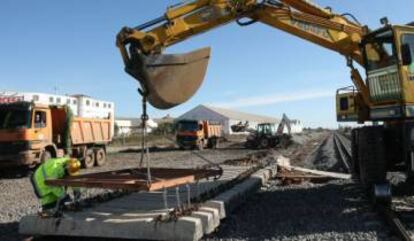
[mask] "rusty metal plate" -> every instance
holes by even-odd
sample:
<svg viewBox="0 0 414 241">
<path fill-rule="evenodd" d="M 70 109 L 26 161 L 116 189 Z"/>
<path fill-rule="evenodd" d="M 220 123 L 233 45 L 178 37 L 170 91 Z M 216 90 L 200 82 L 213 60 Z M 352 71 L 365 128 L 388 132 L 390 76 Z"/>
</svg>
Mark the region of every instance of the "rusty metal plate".
<svg viewBox="0 0 414 241">
<path fill-rule="evenodd" d="M 94 188 L 117 189 L 121 189 L 139 191 L 154 191 L 166 188 L 173 187 L 194 182 L 203 178 L 218 177 L 222 176 L 222 170 L 204 169 L 179 169 L 157 168 L 151 168 L 151 174 L 152 182 L 148 184 L 146 174 L 148 169 L 142 168 L 139 169 L 130 169 L 107 172 L 87 174 L 59 179 L 46 180 L 46 184 L 52 186 L 60 186 L 77 187 Z"/>
<path fill-rule="evenodd" d="M 128 73 L 140 82 L 142 88 L 148 92 L 148 102 L 156 108 L 163 109 L 168 109 L 183 103 L 193 96 L 202 84 L 205 76 L 210 55 L 210 48 L 205 48 L 184 54 L 158 54 L 146 56 L 136 52 L 131 52 L 131 58 L 125 70 Z"/>
</svg>

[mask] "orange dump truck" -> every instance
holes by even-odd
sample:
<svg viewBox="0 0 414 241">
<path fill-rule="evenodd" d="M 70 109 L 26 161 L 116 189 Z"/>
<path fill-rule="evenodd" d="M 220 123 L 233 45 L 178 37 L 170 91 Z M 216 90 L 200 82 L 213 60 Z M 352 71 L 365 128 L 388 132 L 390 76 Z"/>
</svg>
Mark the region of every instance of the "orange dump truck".
<svg viewBox="0 0 414 241">
<path fill-rule="evenodd" d="M 17 102 L 15 103 L 6 103 L 0 104 L 0 167 L 15 166 L 28 166 L 32 167 L 52 157 L 60 157 L 64 155 L 69 155 L 80 159 L 84 167 L 89 168 L 95 165 L 102 166 L 106 160 L 106 145 L 112 140 L 113 132 L 113 120 L 111 116 L 106 119 L 102 119 L 82 118 L 73 116 L 69 108 L 35 104 L 31 102 Z"/>
<path fill-rule="evenodd" d="M 219 143 L 220 138 L 222 138 L 222 125 L 218 123 L 211 122 L 206 120 L 201 121 L 193 120 L 181 120 L 177 122 L 177 132 L 176 137 L 177 143 L 181 149 L 186 149 L 197 148 L 201 150 L 205 148 L 217 148 Z"/>
</svg>

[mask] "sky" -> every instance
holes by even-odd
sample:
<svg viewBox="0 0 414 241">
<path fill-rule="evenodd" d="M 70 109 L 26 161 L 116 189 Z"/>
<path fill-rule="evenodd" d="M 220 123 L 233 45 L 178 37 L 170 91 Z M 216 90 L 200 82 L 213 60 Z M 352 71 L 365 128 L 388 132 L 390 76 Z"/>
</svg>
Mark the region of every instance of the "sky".
<svg viewBox="0 0 414 241">
<path fill-rule="evenodd" d="M 43 0 L 0 0 L 0 90 L 40 92 L 44 93 L 75 94 L 81 93 L 100 99 L 116 102 L 116 115 L 124 117 L 138 117 L 141 113 L 141 103 L 137 91 L 138 83 L 123 71 L 123 63 L 115 43 L 115 36 L 123 26 L 133 27 L 162 15 L 168 7 L 179 0 L 124 0 L 120 1 L 108 0 L 73 0 L 65 1 Z M 192 99 L 177 107 L 162 111 L 149 107 L 150 117 L 161 117 L 167 115 L 177 116 L 200 104 L 212 105 L 276 117 L 281 117 L 284 112 L 290 117 L 302 120 L 305 126 L 318 127 L 337 127 L 334 96 L 336 89 L 351 85 L 349 74 L 345 59 L 340 55 L 276 29 L 271 28 L 259 23 L 242 28 L 233 23 L 195 37 L 167 49 L 167 53 L 181 53 L 208 46 L 212 46 L 212 54 L 206 77 L 202 86 Z M 413 11 L 414 7 L 414 0 L 346 0 L 314 0 L 319 6 L 331 6 L 336 13 L 349 12 L 356 16 L 360 22 L 374 29 L 380 26 L 379 19 L 386 15 L 392 24 L 403 24 L 414 21 Z"/>
</svg>

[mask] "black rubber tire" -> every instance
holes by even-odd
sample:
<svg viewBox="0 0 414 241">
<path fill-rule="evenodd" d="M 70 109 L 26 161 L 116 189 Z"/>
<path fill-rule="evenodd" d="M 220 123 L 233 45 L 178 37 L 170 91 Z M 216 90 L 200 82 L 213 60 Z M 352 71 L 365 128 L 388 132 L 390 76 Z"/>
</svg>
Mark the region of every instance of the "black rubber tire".
<svg viewBox="0 0 414 241">
<path fill-rule="evenodd" d="M 197 149 L 200 150 L 200 151 L 204 149 L 204 144 L 202 140 L 200 140 L 197 145 Z"/>
<path fill-rule="evenodd" d="M 384 131 L 382 126 L 372 126 L 360 129 L 358 136 L 358 153 L 360 173 L 360 181 L 365 187 L 370 188 L 375 184 L 385 183 L 386 179 L 387 163 L 386 164 L 385 152 Z"/>
<path fill-rule="evenodd" d="M 211 137 L 208 141 L 208 148 L 213 149 L 217 149 L 218 145 L 218 139 L 214 137 L 212 139 Z"/>
<path fill-rule="evenodd" d="M 95 155 L 93 151 L 94 150 L 88 149 L 85 154 L 85 156 L 83 160 L 82 161 L 82 167 L 88 169 L 94 167 L 95 163 Z"/>
<path fill-rule="evenodd" d="M 211 137 L 209 140 L 208 138 L 207 147 L 209 149 L 213 149 L 214 147 L 214 141 Z"/>
<path fill-rule="evenodd" d="M 351 166 L 352 164 L 352 169 L 354 173 L 359 175 L 360 173 L 359 161 L 358 154 L 358 144 L 359 146 L 358 139 L 358 135 L 359 129 L 353 129 L 351 133 L 351 156 L 352 160 Z"/>
<path fill-rule="evenodd" d="M 259 143 L 259 147 L 262 149 L 266 149 L 269 148 L 270 144 L 270 142 L 268 138 L 264 138 L 260 139 Z"/>
<path fill-rule="evenodd" d="M 219 139 L 216 138 L 214 142 L 214 147 L 212 148 L 217 149 L 220 147 L 220 143 Z"/>
<path fill-rule="evenodd" d="M 95 153 L 95 162 L 96 166 L 101 166 L 105 165 L 106 161 L 106 153 L 104 149 L 105 148 L 98 148 L 100 149 L 96 149 L 94 155 Z"/>
<path fill-rule="evenodd" d="M 42 154 L 40 161 L 42 163 L 43 163 L 52 158 L 52 154 L 48 151 L 46 149 Z"/>
</svg>

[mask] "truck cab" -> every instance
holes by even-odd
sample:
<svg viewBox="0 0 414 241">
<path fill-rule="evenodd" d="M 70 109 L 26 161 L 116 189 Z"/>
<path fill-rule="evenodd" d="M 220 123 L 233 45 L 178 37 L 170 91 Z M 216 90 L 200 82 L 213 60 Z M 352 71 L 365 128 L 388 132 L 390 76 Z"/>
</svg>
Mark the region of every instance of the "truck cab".
<svg viewBox="0 0 414 241">
<path fill-rule="evenodd" d="M 104 165 L 106 158 L 106 145 L 112 140 L 113 132 L 113 119 L 111 115 L 106 118 L 92 118 L 74 117 L 70 108 L 66 106 L 51 106 L 32 102 L 18 101 L 13 103 L 4 103 L 0 104 L 0 167 L 23 166 L 33 167 L 53 157 L 60 157 L 64 155 L 70 155 L 81 160 L 84 167 L 88 168 Z"/>
<path fill-rule="evenodd" d="M 26 102 L 18 102 L 16 103 L 0 104 L 0 166 L 30 166 L 35 163 L 39 163 L 43 158 L 49 158 L 53 155 L 56 155 L 56 150 L 52 141 L 51 115 L 49 107 Z"/>
<path fill-rule="evenodd" d="M 219 139 L 222 135 L 222 128 L 220 124 L 211 122 L 206 120 L 201 121 L 195 120 L 181 120 L 176 123 L 177 128 L 176 137 L 177 143 L 180 148 L 185 149 L 197 148 L 201 150 L 205 148 L 217 148 Z"/>
</svg>

